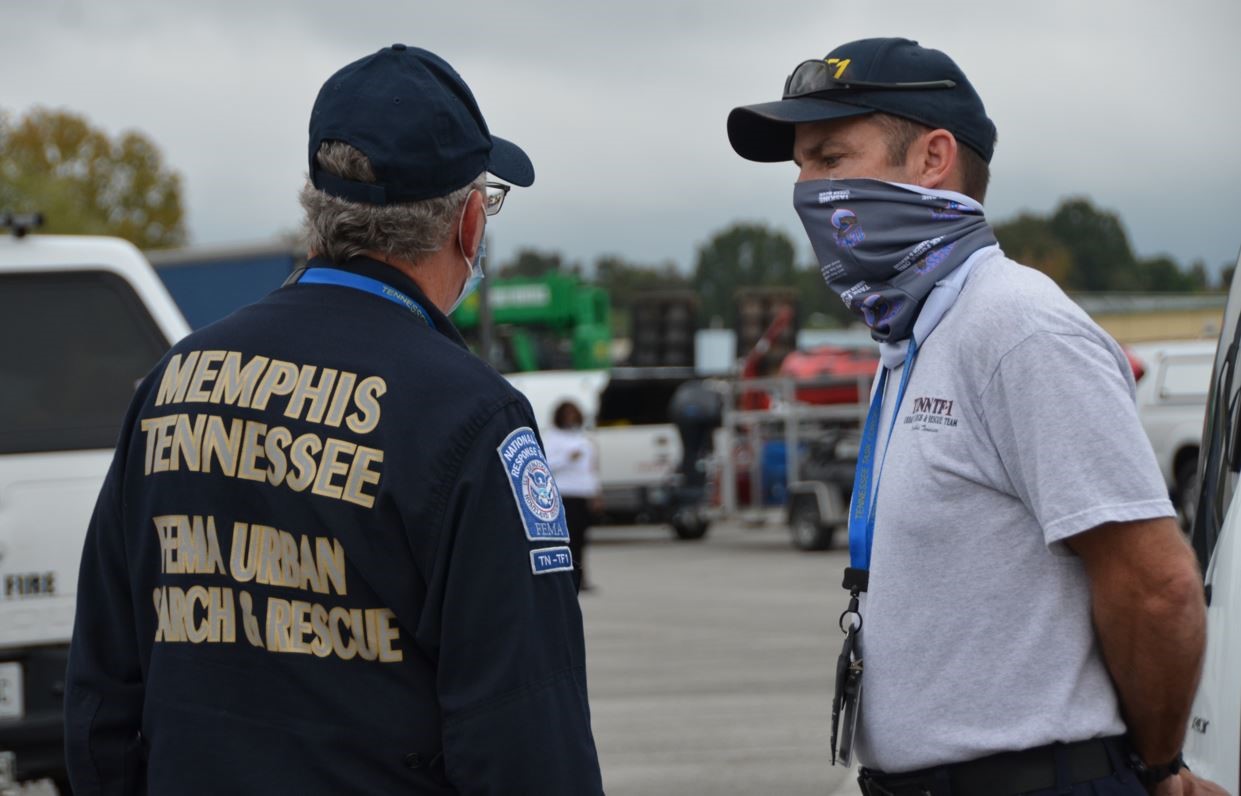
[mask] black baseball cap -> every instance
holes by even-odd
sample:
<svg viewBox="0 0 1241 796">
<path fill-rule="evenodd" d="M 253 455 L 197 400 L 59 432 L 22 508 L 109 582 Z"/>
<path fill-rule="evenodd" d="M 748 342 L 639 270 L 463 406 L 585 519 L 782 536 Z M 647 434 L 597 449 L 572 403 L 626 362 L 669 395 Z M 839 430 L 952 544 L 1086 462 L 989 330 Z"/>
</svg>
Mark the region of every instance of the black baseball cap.
<svg viewBox="0 0 1241 796">
<path fill-rule="evenodd" d="M 427 50 L 395 44 L 343 67 L 324 83 L 315 102 L 309 125 L 309 175 L 314 186 L 332 195 L 360 203 L 380 205 L 442 197 L 466 185 L 484 171 L 516 186 L 527 187 L 534 182 L 534 169 L 526 152 L 507 140 L 491 135 L 469 87 L 447 62 Z M 315 156 L 324 141 L 342 141 L 367 155 L 377 178 L 374 184 L 347 180 L 319 169 Z"/>
<path fill-rule="evenodd" d="M 990 163 L 996 139 L 996 126 L 987 116 L 981 99 L 962 71 L 946 54 L 903 38 L 871 38 L 840 45 L 823 58 L 803 62 L 789 75 L 782 100 L 735 108 L 728 116 L 727 127 L 731 145 L 740 156 L 758 162 L 779 162 L 793 159 L 794 125 L 882 112 L 948 131 Z"/>
</svg>

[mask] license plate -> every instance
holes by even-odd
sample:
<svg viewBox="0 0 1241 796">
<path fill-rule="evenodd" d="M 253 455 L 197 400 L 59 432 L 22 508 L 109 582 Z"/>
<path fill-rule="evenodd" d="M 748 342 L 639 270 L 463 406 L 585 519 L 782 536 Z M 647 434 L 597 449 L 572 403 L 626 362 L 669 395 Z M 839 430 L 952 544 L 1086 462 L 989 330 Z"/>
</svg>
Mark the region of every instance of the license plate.
<svg viewBox="0 0 1241 796">
<path fill-rule="evenodd" d="M 0 719 L 19 719 L 24 717 L 24 704 L 23 675 L 22 664 L 15 662 L 0 663 Z"/>
</svg>

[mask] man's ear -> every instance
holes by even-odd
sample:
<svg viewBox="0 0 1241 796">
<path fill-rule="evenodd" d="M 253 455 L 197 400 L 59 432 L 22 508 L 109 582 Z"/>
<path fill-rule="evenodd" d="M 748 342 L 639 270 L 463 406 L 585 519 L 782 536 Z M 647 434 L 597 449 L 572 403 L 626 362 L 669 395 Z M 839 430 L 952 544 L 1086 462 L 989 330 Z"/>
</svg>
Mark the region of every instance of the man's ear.
<svg viewBox="0 0 1241 796">
<path fill-rule="evenodd" d="M 917 184 L 926 188 L 938 188 L 961 191 L 957 175 L 958 144 L 953 134 L 944 129 L 935 129 L 923 135 L 910 148 L 907 165 L 917 180 Z"/>
<path fill-rule="evenodd" d="M 485 227 L 485 216 L 482 191 L 472 191 L 467 199 L 463 212 L 460 243 L 465 258 L 472 263 L 475 258 L 482 243 Z"/>
</svg>

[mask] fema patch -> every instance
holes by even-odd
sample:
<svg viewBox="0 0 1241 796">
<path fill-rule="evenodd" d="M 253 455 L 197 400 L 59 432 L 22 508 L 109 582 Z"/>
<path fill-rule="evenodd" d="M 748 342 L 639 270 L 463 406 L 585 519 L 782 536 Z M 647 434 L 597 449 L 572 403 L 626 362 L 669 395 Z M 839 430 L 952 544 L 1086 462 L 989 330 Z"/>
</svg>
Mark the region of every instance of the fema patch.
<svg viewBox="0 0 1241 796">
<path fill-rule="evenodd" d="M 503 464 L 529 541 L 568 540 L 569 536 L 559 493 L 536 436 L 531 428 L 523 427 L 515 430 L 507 436 L 497 449 Z"/>
<path fill-rule="evenodd" d="M 561 546 L 557 547 L 543 548 L 532 550 L 530 554 L 532 572 L 537 575 L 563 571 L 573 571 L 572 553 L 568 547 Z"/>
</svg>

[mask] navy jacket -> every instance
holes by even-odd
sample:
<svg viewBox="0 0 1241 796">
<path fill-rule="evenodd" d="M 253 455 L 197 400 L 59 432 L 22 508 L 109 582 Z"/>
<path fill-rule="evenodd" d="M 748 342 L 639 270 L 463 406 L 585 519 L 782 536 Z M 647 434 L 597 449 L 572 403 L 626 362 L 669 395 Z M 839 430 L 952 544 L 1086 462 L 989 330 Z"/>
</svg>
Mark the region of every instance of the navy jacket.
<svg viewBox="0 0 1241 796">
<path fill-rule="evenodd" d="M 543 460 L 535 421 L 526 399 L 467 349 L 454 328 L 409 279 L 384 264 L 357 257 L 342 269 L 380 281 L 417 302 L 423 313 L 378 294 L 331 284 L 292 284 L 181 341 L 138 388 L 84 543 L 65 703 L 67 765 L 75 794 L 564 794 L 600 794 L 601 782 L 588 708 L 581 615 L 574 590 L 561 502 Z"/>
</svg>

